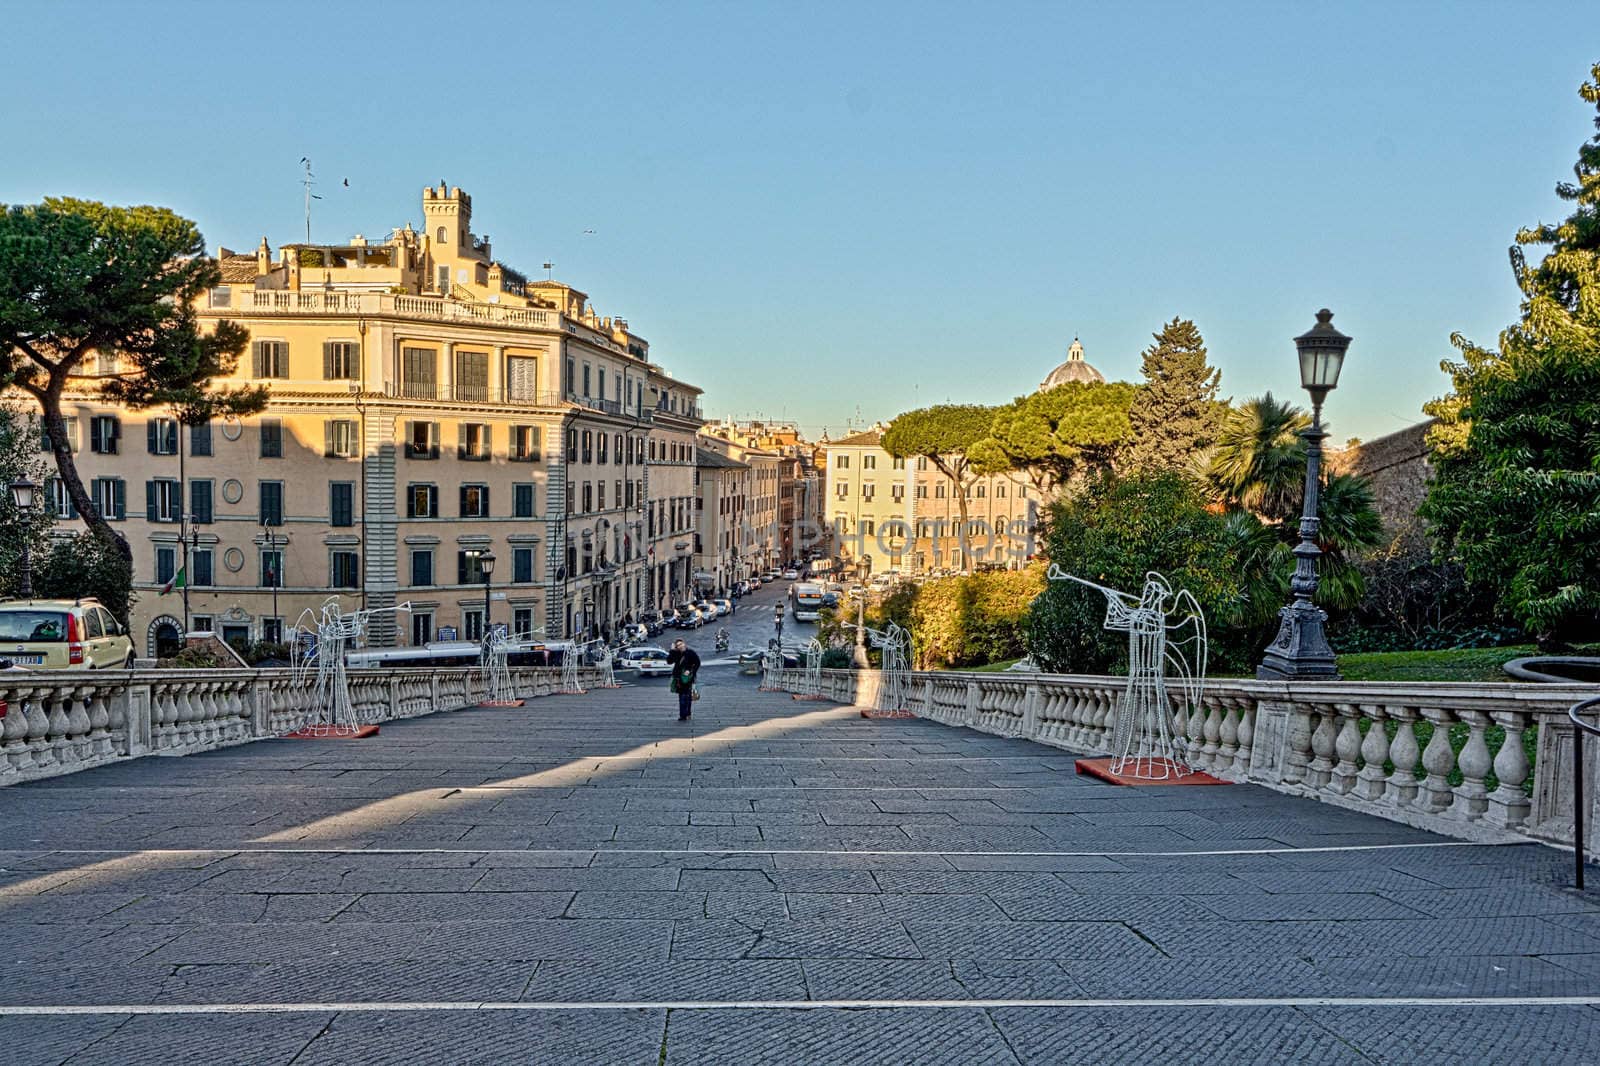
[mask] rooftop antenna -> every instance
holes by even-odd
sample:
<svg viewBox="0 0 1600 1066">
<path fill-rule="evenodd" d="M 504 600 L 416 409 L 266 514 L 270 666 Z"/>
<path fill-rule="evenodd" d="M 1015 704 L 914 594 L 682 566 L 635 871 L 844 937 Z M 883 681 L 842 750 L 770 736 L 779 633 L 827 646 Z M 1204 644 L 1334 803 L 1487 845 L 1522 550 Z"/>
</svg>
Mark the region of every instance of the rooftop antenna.
<svg viewBox="0 0 1600 1066">
<path fill-rule="evenodd" d="M 547 261 L 542 264 L 542 266 L 547 272 L 547 280 L 553 280 L 553 262 Z"/>
<path fill-rule="evenodd" d="M 300 161 L 304 169 L 304 176 L 302 180 L 305 196 L 305 212 L 306 244 L 311 244 L 311 201 L 323 199 L 311 191 L 314 184 L 311 162 L 308 157 L 302 157 Z"/>
</svg>

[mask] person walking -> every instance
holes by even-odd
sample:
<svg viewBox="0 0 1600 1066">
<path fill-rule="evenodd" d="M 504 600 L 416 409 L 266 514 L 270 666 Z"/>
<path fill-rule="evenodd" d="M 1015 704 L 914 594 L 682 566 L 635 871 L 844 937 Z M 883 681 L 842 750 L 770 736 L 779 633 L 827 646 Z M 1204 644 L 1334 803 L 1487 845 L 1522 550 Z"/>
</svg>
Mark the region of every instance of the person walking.
<svg viewBox="0 0 1600 1066">
<path fill-rule="evenodd" d="M 701 662 L 697 653 L 688 647 L 682 638 L 675 640 L 672 649 L 668 655 L 668 663 L 673 667 L 671 690 L 678 694 L 679 720 L 684 721 L 691 717 L 697 675 Z"/>
</svg>

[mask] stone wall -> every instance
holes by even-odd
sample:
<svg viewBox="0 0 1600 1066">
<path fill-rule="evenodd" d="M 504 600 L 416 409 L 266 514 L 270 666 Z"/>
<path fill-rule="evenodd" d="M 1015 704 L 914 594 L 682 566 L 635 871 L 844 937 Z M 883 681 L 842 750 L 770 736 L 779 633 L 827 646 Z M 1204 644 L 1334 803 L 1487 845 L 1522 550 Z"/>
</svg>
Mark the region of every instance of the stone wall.
<svg viewBox="0 0 1600 1066">
<path fill-rule="evenodd" d="M 1431 471 L 1424 437 L 1434 423 L 1432 419 L 1331 455 L 1327 459 L 1330 472 L 1354 474 L 1366 478 L 1373 490 L 1378 511 L 1383 521 L 1386 541 L 1403 551 L 1420 551 L 1426 548 L 1425 529 L 1417 513 L 1425 497 Z"/>
</svg>

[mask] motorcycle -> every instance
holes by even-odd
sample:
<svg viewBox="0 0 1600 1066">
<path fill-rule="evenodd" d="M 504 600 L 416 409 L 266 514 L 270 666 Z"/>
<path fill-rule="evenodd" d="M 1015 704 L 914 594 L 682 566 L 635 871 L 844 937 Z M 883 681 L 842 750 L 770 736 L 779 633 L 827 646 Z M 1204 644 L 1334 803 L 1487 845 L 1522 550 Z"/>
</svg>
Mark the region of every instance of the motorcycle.
<svg viewBox="0 0 1600 1066">
<path fill-rule="evenodd" d="M 724 628 L 720 628 L 715 635 L 715 650 L 718 652 L 725 652 L 729 649 L 730 643 L 730 637 L 728 631 Z"/>
</svg>

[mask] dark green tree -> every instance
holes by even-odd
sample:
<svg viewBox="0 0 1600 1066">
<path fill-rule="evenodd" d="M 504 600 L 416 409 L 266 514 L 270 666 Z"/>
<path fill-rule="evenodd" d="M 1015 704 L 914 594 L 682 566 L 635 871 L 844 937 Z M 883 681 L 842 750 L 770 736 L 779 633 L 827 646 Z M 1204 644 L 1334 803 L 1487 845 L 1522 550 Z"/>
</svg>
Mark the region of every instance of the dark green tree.
<svg viewBox="0 0 1600 1066">
<path fill-rule="evenodd" d="M 958 537 L 963 567 L 972 565 L 968 544 L 968 505 L 966 485 L 973 473 L 968 452 L 975 443 L 987 436 L 994 416 L 994 408 L 978 405 L 937 405 L 907 412 L 896 417 L 883 434 L 882 445 L 891 455 L 902 458 L 922 457 L 928 459 L 950 482 L 960 517 Z"/>
<path fill-rule="evenodd" d="M 1574 207 L 1565 221 L 1520 230 L 1510 251 L 1513 274 L 1522 296 L 1520 319 L 1500 334 L 1498 351 L 1480 347 L 1458 334 L 1451 337 L 1462 358 L 1441 364 L 1452 379 L 1453 392 L 1423 408 L 1440 420 L 1430 435 L 1436 473 L 1422 511 L 1441 550 L 1458 552 L 1470 583 L 1493 591 L 1497 604 L 1546 647 L 1557 646 L 1593 623 L 1600 612 L 1600 135 L 1580 145 L 1574 181 L 1558 183 L 1556 193 Z M 1579 94 L 1600 113 L 1600 65 L 1596 63 Z M 1547 248 L 1537 265 L 1529 266 L 1525 248 Z"/>
<path fill-rule="evenodd" d="M 136 408 L 169 407 L 190 424 L 218 414 L 249 414 L 265 406 L 266 390 L 257 387 L 217 388 L 211 381 L 231 373 L 249 335 L 240 325 L 222 320 L 210 332 L 202 329 L 193 311 L 195 301 L 221 278 L 216 262 L 205 255 L 203 240 L 195 224 L 167 209 L 149 206 L 115 207 L 71 198 L 50 198 L 39 204 L 0 207 L 0 380 L 9 381 L 37 401 L 58 475 L 90 531 L 126 561 L 129 549 L 96 509 L 76 467 L 62 414 L 62 397 L 68 388 L 95 388 L 96 383 L 82 376 L 84 361 L 97 353 L 113 353 L 121 359 L 118 375 L 97 384 L 103 399 Z"/>
<path fill-rule="evenodd" d="M 969 451 L 977 473 L 992 473 L 1004 468 L 1025 470 L 1038 488 L 1070 483 L 1073 479 L 1110 469 L 1115 454 L 1130 438 L 1129 412 L 1139 389 L 1125 382 L 1069 382 L 1045 391 L 1028 394 L 995 411 L 988 436 Z"/>
<path fill-rule="evenodd" d="M 1142 353 L 1143 388 L 1139 390 L 1128 412 L 1130 431 L 1118 457 L 1118 468 L 1126 473 L 1153 473 L 1165 470 L 1189 471 L 1198 455 L 1214 441 L 1220 412 L 1217 397 L 1221 372 L 1208 364 L 1204 340 L 1192 321 L 1175 317 L 1153 336 L 1154 343 Z"/>
<path fill-rule="evenodd" d="M 49 550 L 48 534 L 52 521 L 42 491 L 31 513 L 25 517 L 15 507 L 8 486 L 13 482 L 25 478 L 42 485 L 48 470 L 39 450 L 40 432 L 37 420 L 27 413 L 11 405 L 0 405 L 0 596 L 14 596 L 19 589 L 21 548 L 25 543 L 30 548 L 32 565 L 37 568 L 44 562 Z"/>
</svg>

